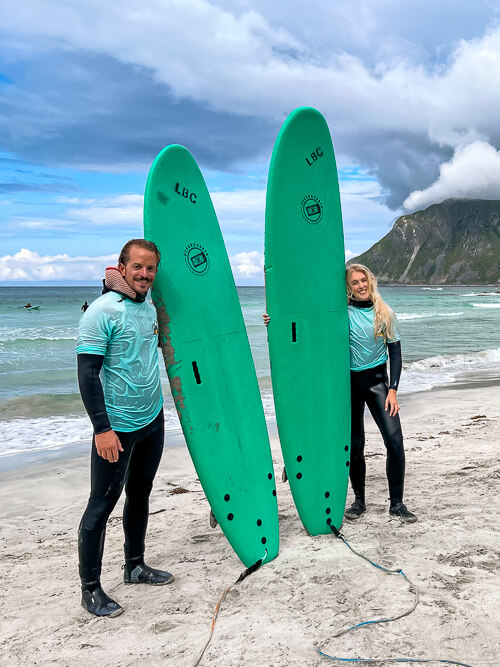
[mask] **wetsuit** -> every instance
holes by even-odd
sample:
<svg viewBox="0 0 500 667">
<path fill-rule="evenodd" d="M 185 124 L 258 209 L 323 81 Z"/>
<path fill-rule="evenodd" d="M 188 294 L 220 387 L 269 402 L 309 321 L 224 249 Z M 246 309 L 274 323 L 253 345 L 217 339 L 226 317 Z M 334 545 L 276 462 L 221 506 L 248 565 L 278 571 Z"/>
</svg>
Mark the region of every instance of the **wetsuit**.
<svg viewBox="0 0 500 667">
<path fill-rule="evenodd" d="M 77 343 L 78 375 L 81 396 L 94 428 L 91 458 L 91 490 L 90 497 L 79 527 L 79 567 L 82 584 L 92 584 L 99 582 L 107 521 L 125 485 L 126 497 L 123 519 L 126 561 L 142 561 L 148 517 L 149 497 L 161 457 L 164 443 L 164 424 L 157 352 L 158 332 L 155 309 L 151 303 L 141 298 L 134 300 L 109 290 L 105 295 L 93 302 L 81 319 Z M 123 449 L 116 463 L 111 463 L 99 456 L 95 446 L 95 436 L 112 429 L 116 432 Z"/>
<path fill-rule="evenodd" d="M 402 502 L 404 486 L 405 458 L 402 433 L 399 415 L 391 417 L 385 409 L 385 403 L 389 388 L 397 390 L 402 366 L 401 348 L 395 320 L 395 339 L 386 343 L 381 337 L 375 341 L 373 328 L 374 310 L 372 301 L 362 302 L 351 300 L 349 304 L 351 367 L 351 446 L 350 479 L 356 500 L 364 505 L 366 468 L 364 454 L 365 437 L 364 426 L 364 410 L 367 405 L 382 435 L 387 451 L 386 469 L 388 481 L 391 507 Z M 390 362 L 390 380 L 387 374 L 387 361 L 388 357 Z"/>
<path fill-rule="evenodd" d="M 91 494 L 79 528 L 79 566 L 81 581 L 86 582 L 96 581 L 100 579 L 106 524 L 108 519 L 117 502 L 125 484 L 126 498 L 123 514 L 123 525 L 125 537 L 124 547 L 126 560 L 133 560 L 142 557 L 145 551 L 145 539 L 149 510 L 149 498 L 162 454 L 164 439 L 164 417 L 162 410 L 151 424 L 137 431 L 129 432 L 116 432 L 124 451 L 120 453 L 118 461 L 111 464 L 97 454 L 94 437 L 92 445 L 91 462 Z"/>
</svg>

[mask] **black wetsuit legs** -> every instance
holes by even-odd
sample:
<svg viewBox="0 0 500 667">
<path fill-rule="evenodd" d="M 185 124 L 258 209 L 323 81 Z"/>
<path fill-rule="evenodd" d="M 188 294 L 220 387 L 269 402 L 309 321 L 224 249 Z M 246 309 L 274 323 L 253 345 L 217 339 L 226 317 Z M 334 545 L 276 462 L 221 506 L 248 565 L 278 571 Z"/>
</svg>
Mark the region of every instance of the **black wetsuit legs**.
<svg viewBox="0 0 500 667">
<path fill-rule="evenodd" d="M 162 455 L 164 443 L 164 417 L 162 409 L 158 416 L 148 426 L 133 432 L 116 432 L 124 450 L 116 463 L 110 463 L 98 455 L 93 440 L 91 458 L 91 492 L 87 507 L 81 521 L 78 535 L 80 579 L 84 582 L 91 582 L 100 580 L 106 526 L 108 519 L 118 500 L 125 484 L 126 496 L 123 520 L 125 536 L 125 555 L 126 559 L 139 557 L 144 554 L 144 544 L 149 512 L 149 498 L 153 483 Z"/>
<path fill-rule="evenodd" d="M 366 465 L 364 455 L 365 438 L 364 423 L 364 413 L 365 403 L 364 396 L 360 395 L 360 391 L 354 391 L 353 385 L 352 372 L 351 373 L 351 446 L 349 474 L 352 487 L 356 499 L 363 504 L 365 503 L 365 489 Z"/>
<path fill-rule="evenodd" d="M 386 469 L 391 505 L 402 501 L 404 488 L 405 458 L 403 443 L 403 438 L 399 415 L 391 417 L 384 407 L 388 392 L 388 381 L 386 363 L 375 368 L 357 372 L 351 372 L 351 447 L 350 480 L 356 499 L 365 502 L 365 486 L 366 468 L 364 454 L 365 437 L 364 426 L 364 409 L 367 405 L 382 435 L 387 451 Z"/>
<path fill-rule="evenodd" d="M 163 411 L 161 411 L 161 418 L 156 420 L 156 424 L 152 431 L 141 441 L 141 447 L 134 447 L 130 460 L 129 471 L 125 486 L 126 498 L 124 506 L 123 522 L 125 537 L 125 559 L 141 558 L 144 554 L 145 548 L 145 539 L 149 514 L 149 497 L 153 486 L 153 482 L 162 456 L 164 443 L 164 420 Z M 143 461 L 147 458 L 147 464 Z"/>
</svg>

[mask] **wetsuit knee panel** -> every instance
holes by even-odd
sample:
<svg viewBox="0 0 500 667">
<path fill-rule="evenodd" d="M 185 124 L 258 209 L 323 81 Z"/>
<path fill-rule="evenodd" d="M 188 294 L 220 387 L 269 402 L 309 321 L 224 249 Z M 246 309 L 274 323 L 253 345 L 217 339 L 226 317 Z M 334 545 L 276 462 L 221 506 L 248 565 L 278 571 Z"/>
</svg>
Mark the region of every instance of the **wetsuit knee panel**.
<svg viewBox="0 0 500 667">
<path fill-rule="evenodd" d="M 80 531 L 83 530 L 93 531 L 105 525 L 119 498 L 119 494 L 118 496 L 107 496 L 104 498 L 90 498 L 89 502 L 80 524 Z"/>
<path fill-rule="evenodd" d="M 125 488 L 125 491 L 128 499 L 137 500 L 144 500 L 148 499 L 151 493 L 153 486 L 153 480 L 136 480 L 132 479 L 127 481 Z"/>
</svg>

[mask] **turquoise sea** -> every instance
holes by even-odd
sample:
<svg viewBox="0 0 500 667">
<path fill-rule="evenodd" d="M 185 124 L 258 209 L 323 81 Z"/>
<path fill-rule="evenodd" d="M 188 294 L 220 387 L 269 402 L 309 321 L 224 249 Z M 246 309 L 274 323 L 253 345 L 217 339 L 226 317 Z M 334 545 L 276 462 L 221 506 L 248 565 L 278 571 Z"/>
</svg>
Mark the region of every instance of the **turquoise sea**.
<svg viewBox="0 0 500 667">
<path fill-rule="evenodd" d="M 83 452 L 91 439 L 91 427 L 79 397 L 76 378 L 75 345 L 81 306 L 86 299 L 89 303 L 100 295 L 100 287 L 0 287 L 0 470 L 48 460 L 57 455 Z M 500 289 L 496 287 L 387 287 L 380 290 L 399 318 L 405 368 L 400 387 L 400 394 L 424 391 L 436 386 L 500 381 Z M 265 296 L 263 287 L 239 287 L 238 291 L 256 367 L 266 416 L 273 420 L 274 412 L 266 335 L 261 316 L 264 311 Z M 166 373 L 160 360 L 166 411 L 166 428 L 177 432 L 180 427 L 170 394 Z M 21 307 L 28 302 L 41 308 L 27 311 Z"/>
</svg>

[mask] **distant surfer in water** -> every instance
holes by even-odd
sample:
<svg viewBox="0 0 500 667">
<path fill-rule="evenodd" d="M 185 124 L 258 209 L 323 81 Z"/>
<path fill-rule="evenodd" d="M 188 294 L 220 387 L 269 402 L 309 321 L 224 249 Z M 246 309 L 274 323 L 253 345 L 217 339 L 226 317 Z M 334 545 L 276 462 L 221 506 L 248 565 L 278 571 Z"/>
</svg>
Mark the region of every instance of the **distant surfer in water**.
<svg viewBox="0 0 500 667">
<path fill-rule="evenodd" d="M 357 520 L 366 509 L 365 496 L 366 465 L 364 455 L 365 436 L 364 427 L 364 410 L 367 405 L 382 435 L 387 451 L 386 469 L 388 481 L 390 500 L 389 514 L 409 523 L 417 522 L 417 517 L 409 511 L 403 502 L 405 458 L 397 392 L 402 366 L 401 343 L 395 314 L 383 300 L 378 291 L 376 278 L 366 266 L 351 263 L 346 270 L 350 340 L 351 378 L 351 444 L 350 479 L 355 498 L 350 508 L 345 513 L 346 519 Z M 390 379 L 387 374 L 387 359 L 390 363 Z"/>
<path fill-rule="evenodd" d="M 24 306 L 22 307 L 24 308 L 31 308 L 32 306 L 30 302 L 29 302 Z"/>
<path fill-rule="evenodd" d="M 84 314 L 89 307 L 89 305 L 87 301 L 86 300 L 82 306 L 81 305 L 81 310 L 82 310 Z"/>
<path fill-rule="evenodd" d="M 106 525 L 125 485 L 126 497 L 123 516 L 125 543 L 124 583 L 131 584 L 165 585 L 173 582 L 173 576 L 168 572 L 151 568 L 144 563 L 145 540 L 149 509 L 149 497 L 164 447 L 164 415 L 158 363 L 158 329 L 155 309 L 146 296 L 156 276 L 160 253 L 153 243 L 140 239 L 133 239 L 126 244 L 120 254 L 118 267 L 106 268 L 103 295 L 95 300 L 81 318 L 77 343 L 78 379 L 82 399 L 94 429 L 91 456 L 91 493 L 78 532 L 79 570 L 82 587 L 82 607 L 95 616 L 118 616 L 124 609 L 103 591 L 100 581 Z"/>
</svg>

